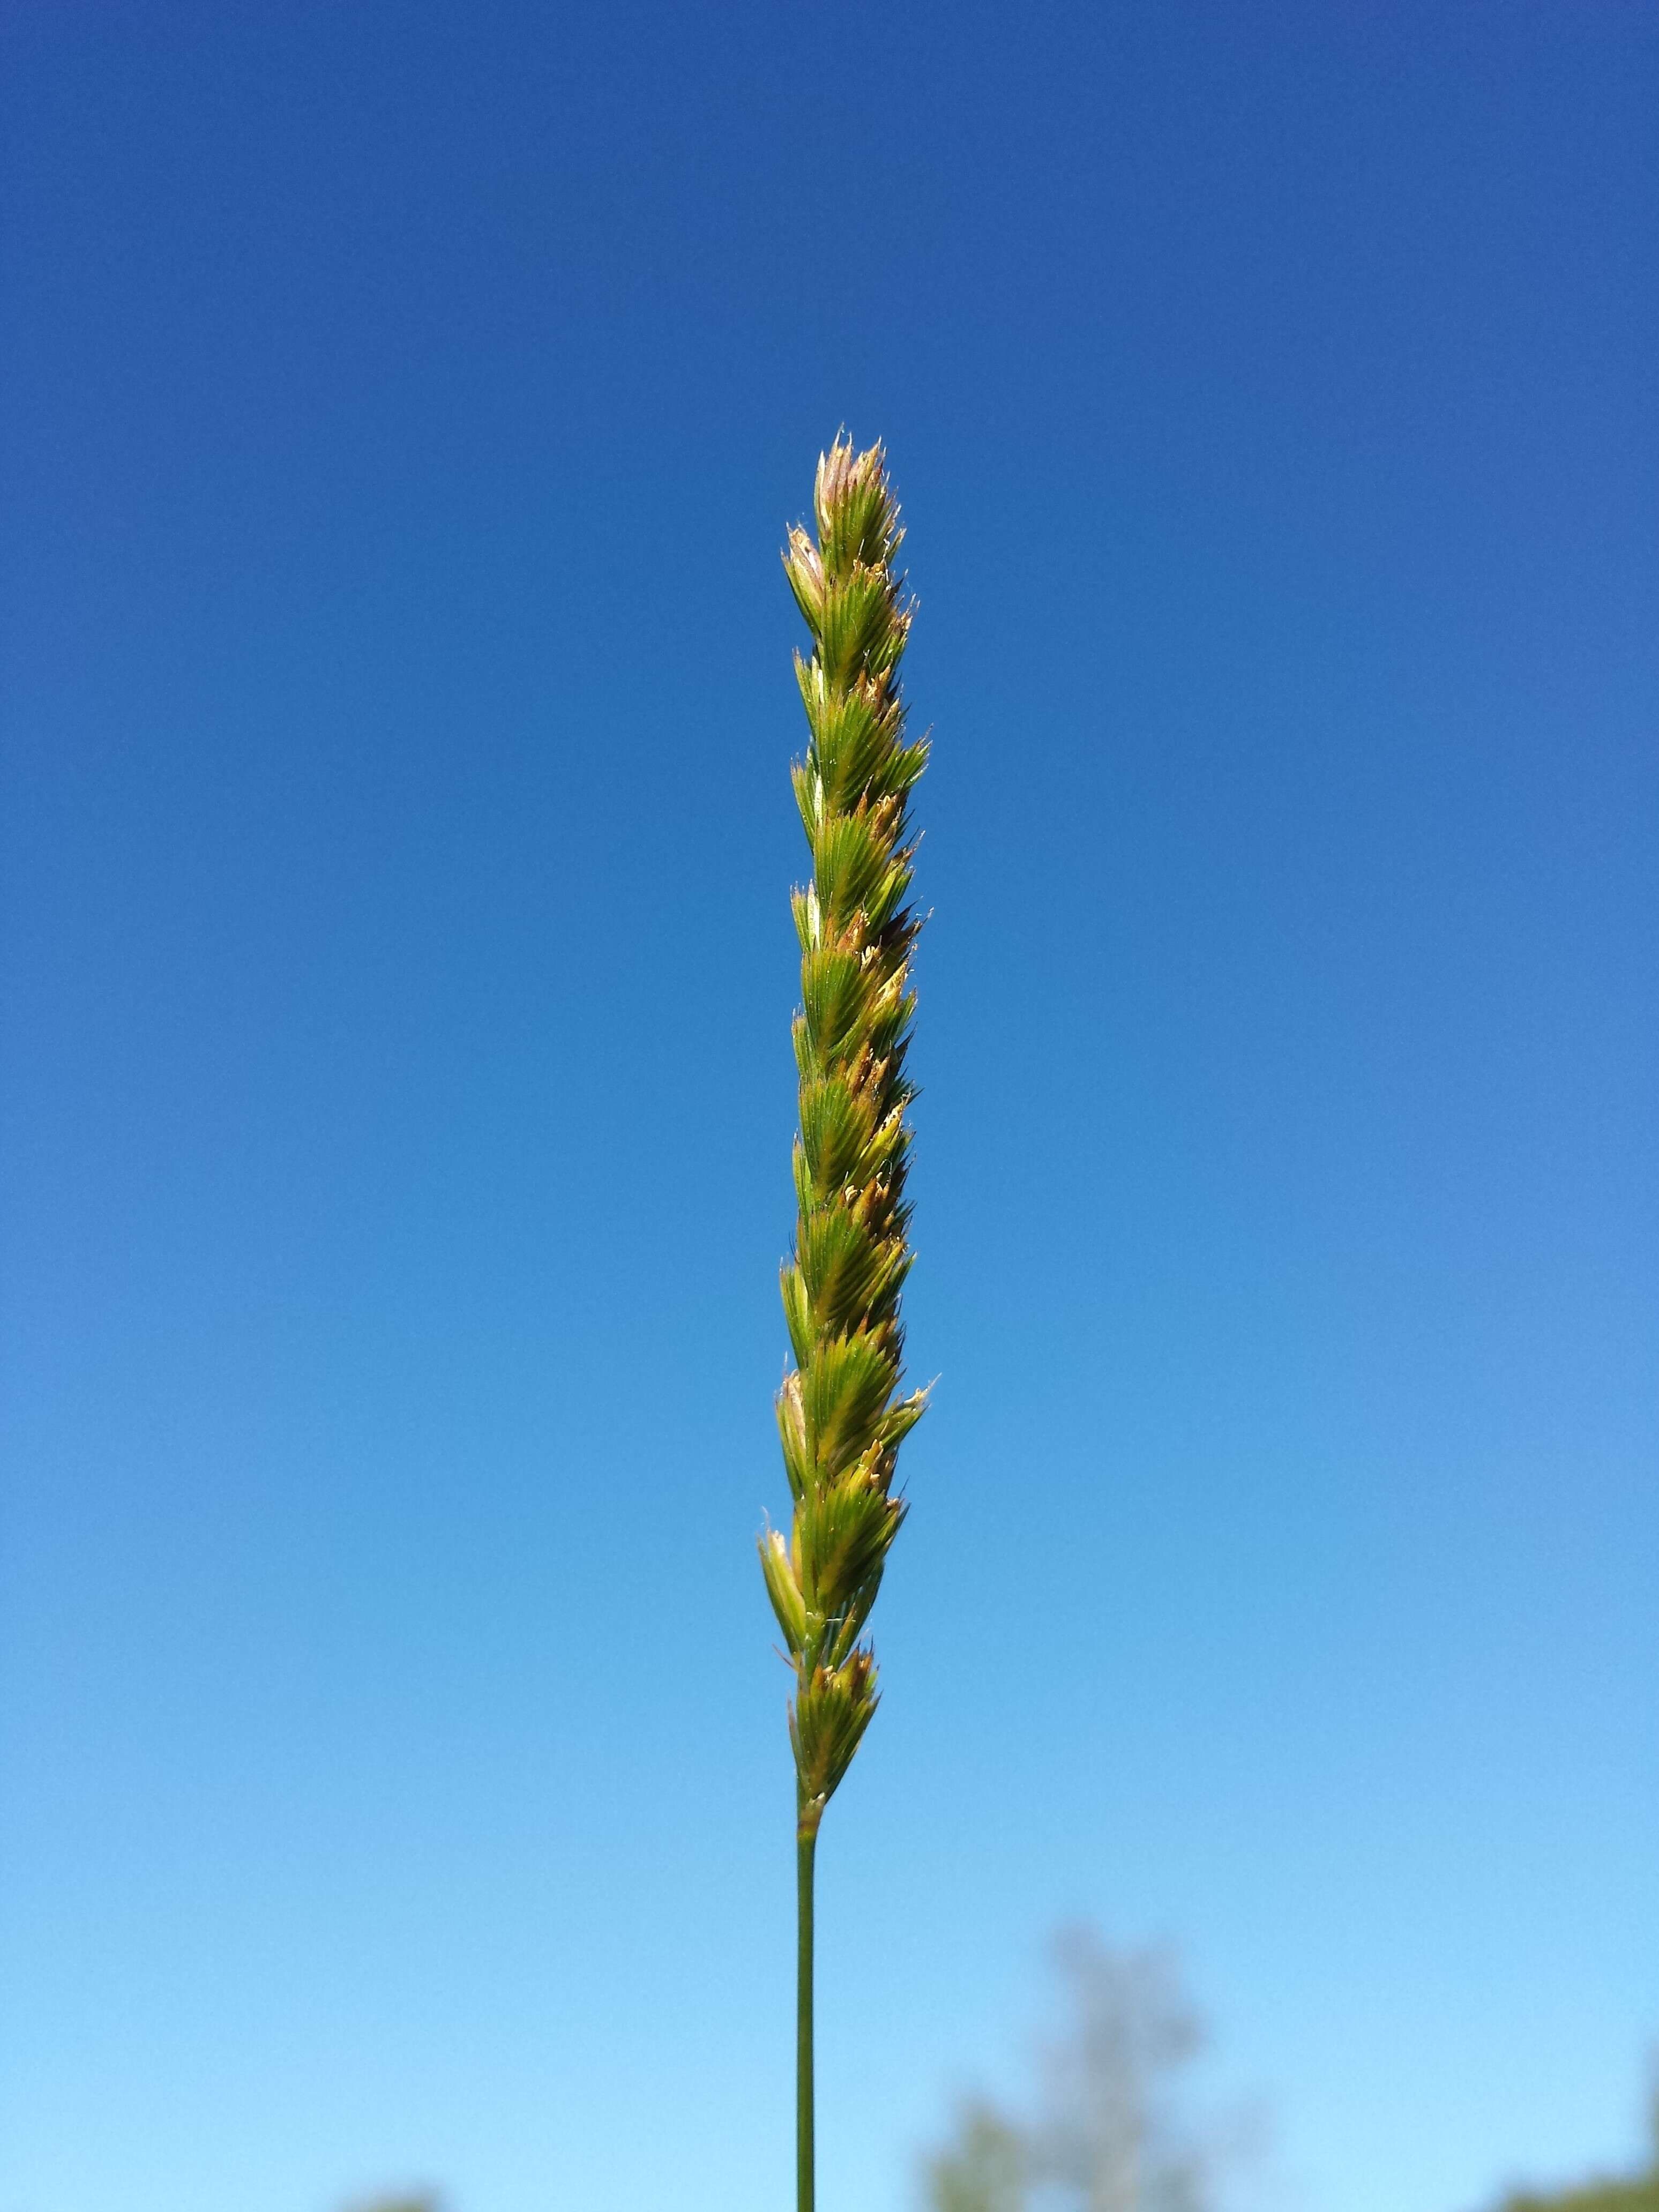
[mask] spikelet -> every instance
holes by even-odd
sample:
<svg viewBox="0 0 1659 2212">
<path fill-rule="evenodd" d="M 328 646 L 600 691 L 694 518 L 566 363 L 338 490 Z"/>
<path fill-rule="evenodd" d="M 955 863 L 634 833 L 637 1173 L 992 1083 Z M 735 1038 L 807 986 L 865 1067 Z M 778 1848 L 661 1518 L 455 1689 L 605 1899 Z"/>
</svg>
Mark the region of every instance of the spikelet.
<svg viewBox="0 0 1659 2212">
<path fill-rule="evenodd" d="M 817 542 L 797 526 L 782 556 L 789 582 L 814 640 L 811 659 L 795 658 L 811 736 L 793 782 L 813 860 L 812 880 L 792 901 L 802 952 L 801 1006 L 793 1030 L 799 1082 L 799 1131 L 793 1154 L 799 1218 L 794 1252 L 781 1271 L 783 1304 L 794 1361 L 776 1406 L 794 1516 L 789 1537 L 769 1528 L 760 1540 L 763 1573 L 797 1680 L 788 1722 L 799 1783 L 799 1834 L 810 1839 L 854 1755 L 878 1703 L 875 1659 L 861 1638 L 905 1505 L 893 1491 L 898 1444 L 923 1412 L 925 1392 L 903 1395 L 900 1292 L 911 1261 L 904 1182 L 910 1137 L 904 1061 L 914 1010 L 909 964 L 921 921 L 907 903 L 913 875 L 908 798 L 927 761 L 927 743 L 908 744 L 896 673 L 912 618 L 894 564 L 902 536 L 880 445 L 858 455 L 843 435 L 818 462 L 814 497 Z"/>
</svg>

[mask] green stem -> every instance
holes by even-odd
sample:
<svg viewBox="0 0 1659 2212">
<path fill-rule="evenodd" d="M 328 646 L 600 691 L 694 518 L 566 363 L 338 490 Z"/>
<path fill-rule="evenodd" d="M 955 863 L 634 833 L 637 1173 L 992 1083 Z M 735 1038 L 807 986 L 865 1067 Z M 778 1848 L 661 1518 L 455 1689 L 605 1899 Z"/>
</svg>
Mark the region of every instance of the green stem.
<svg viewBox="0 0 1659 2212">
<path fill-rule="evenodd" d="M 798 1833 L 797 2183 L 797 2212 L 815 2212 L 813 2003 L 814 1936 L 813 1931 L 814 1863 L 817 1832 L 815 1821 L 811 1833 Z"/>
</svg>

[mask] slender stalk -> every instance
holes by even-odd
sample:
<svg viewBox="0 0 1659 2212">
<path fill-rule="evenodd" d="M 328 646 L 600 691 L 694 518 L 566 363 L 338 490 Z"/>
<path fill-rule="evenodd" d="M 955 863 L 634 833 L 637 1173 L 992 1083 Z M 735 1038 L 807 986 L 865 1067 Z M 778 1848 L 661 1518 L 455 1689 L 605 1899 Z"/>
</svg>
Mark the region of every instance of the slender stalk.
<svg viewBox="0 0 1659 2212">
<path fill-rule="evenodd" d="M 797 2212 L 815 2212 L 814 1958 L 814 1868 L 817 1832 L 797 1838 L 798 1941 L 797 2036 Z"/>
<path fill-rule="evenodd" d="M 904 1185 L 910 1139 L 905 1059 L 914 1009 L 909 962 L 921 921 L 907 902 L 913 874 L 908 796 L 927 763 L 927 744 L 908 743 L 897 673 L 911 619 L 895 563 L 902 535 L 879 446 L 859 454 L 842 438 L 820 459 L 813 493 L 817 539 L 795 528 L 783 556 L 788 580 L 813 638 L 811 659 L 795 659 L 811 737 L 793 781 L 814 866 L 811 883 L 793 894 L 804 1002 L 793 1029 L 799 1083 L 799 1129 L 793 1155 L 799 1218 L 793 1253 L 781 1272 L 782 1298 L 794 1360 L 776 1405 L 793 1510 L 789 1536 L 769 1528 L 761 1540 L 762 1568 L 797 1680 L 788 1720 L 798 1784 L 798 2212 L 814 2212 L 813 1878 L 817 1835 L 824 1808 L 846 1772 L 878 1704 L 874 1653 L 862 1637 L 906 1505 L 893 1492 L 899 1443 L 924 1411 L 925 1392 L 903 1393 L 900 1293 L 911 1261 Z"/>
</svg>

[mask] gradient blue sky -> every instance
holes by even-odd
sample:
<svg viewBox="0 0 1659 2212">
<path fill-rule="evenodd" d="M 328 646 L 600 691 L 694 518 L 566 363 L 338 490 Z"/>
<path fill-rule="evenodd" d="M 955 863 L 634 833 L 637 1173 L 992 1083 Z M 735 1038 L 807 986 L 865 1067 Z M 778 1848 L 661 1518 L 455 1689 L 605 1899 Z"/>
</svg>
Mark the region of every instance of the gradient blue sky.
<svg viewBox="0 0 1659 2212">
<path fill-rule="evenodd" d="M 1644 2046 L 1659 2033 L 1656 1502 L 1659 15 L 1651 6 L 10 4 L 3 25 L 6 1160 L 0 2212 L 320 2212 L 359 2190 L 429 2177 L 459 2212 L 774 2212 L 787 2200 L 790 2131 L 790 1784 L 781 1670 L 750 1547 L 782 1504 L 769 1399 L 781 1367 L 793 988 L 785 891 L 801 865 L 785 768 L 801 738 L 778 565 L 819 447 L 844 422 L 889 441 L 921 599 L 909 684 L 936 760 L 921 793 L 923 891 L 917 1239 L 910 1343 L 936 1409 L 908 1449 L 914 1510 L 877 1617 L 888 1697 L 824 1838 L 821 2195 L 827 2212 L 905 2212 L 915 2158 L 963 2086 L 1017 2082 L 1052 1925 L 1085 1913 L 1120 1941 L 1168 1935 L 1217 2027 L 1211 2091 L 1273 2118 L 1275 2212 L 1460 2212 L 1510 2173 L 1565 2173 L 1635 2154 Z"/>
</svg>

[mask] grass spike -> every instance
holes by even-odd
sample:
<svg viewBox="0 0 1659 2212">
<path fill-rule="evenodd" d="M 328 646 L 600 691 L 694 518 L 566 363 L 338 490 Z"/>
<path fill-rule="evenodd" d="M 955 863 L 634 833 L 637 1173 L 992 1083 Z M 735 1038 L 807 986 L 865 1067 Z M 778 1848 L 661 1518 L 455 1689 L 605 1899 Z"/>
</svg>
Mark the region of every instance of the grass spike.
<svg viewBox="0 0 1659 2212">
<path fill-rule="evenodd" d="M 892 1492 L 899 1443 L 924 1411 L 925 1392 L 903 1393 L 901 1291 L 911 1260 L 904 1188 L 909 1151 L 905 1058 L 914 1012 L 909 967 L 921 918 L 908 906 L 915 848 L 907 811 L 928 745 L 907 742 L 898 670 L 913 618 L 896 561 L 903 536 L 880 444 L 859 453 L 843 433 L 820 458 L 812 495 L 816 536 L 795 526 L 782 552 L 787 578 L 813 644 L 794 660 L 810 738 L 791 780 L 812 859 L 812 878 L 791 902 L 801 948 L 801 1009 L 793 1020 L 801 1130 L 793 1153 L 799 1228 L 781 1283 L 795 1367 L 787 1375 L 776 1410 L 794 1511 L 789 1539 L 769 1528 L 760 1540 L 763 1577 L 796 1679 L 787 1720 L 796 1771 L 799 1926 L 797 2212 L 815 2212 L 813 2079 L 813 1869 L 823 1811 L 846 1773 L 878 1702 L 874 1653 L 861 1636 L 906 1506 Z"/>
</svg>

